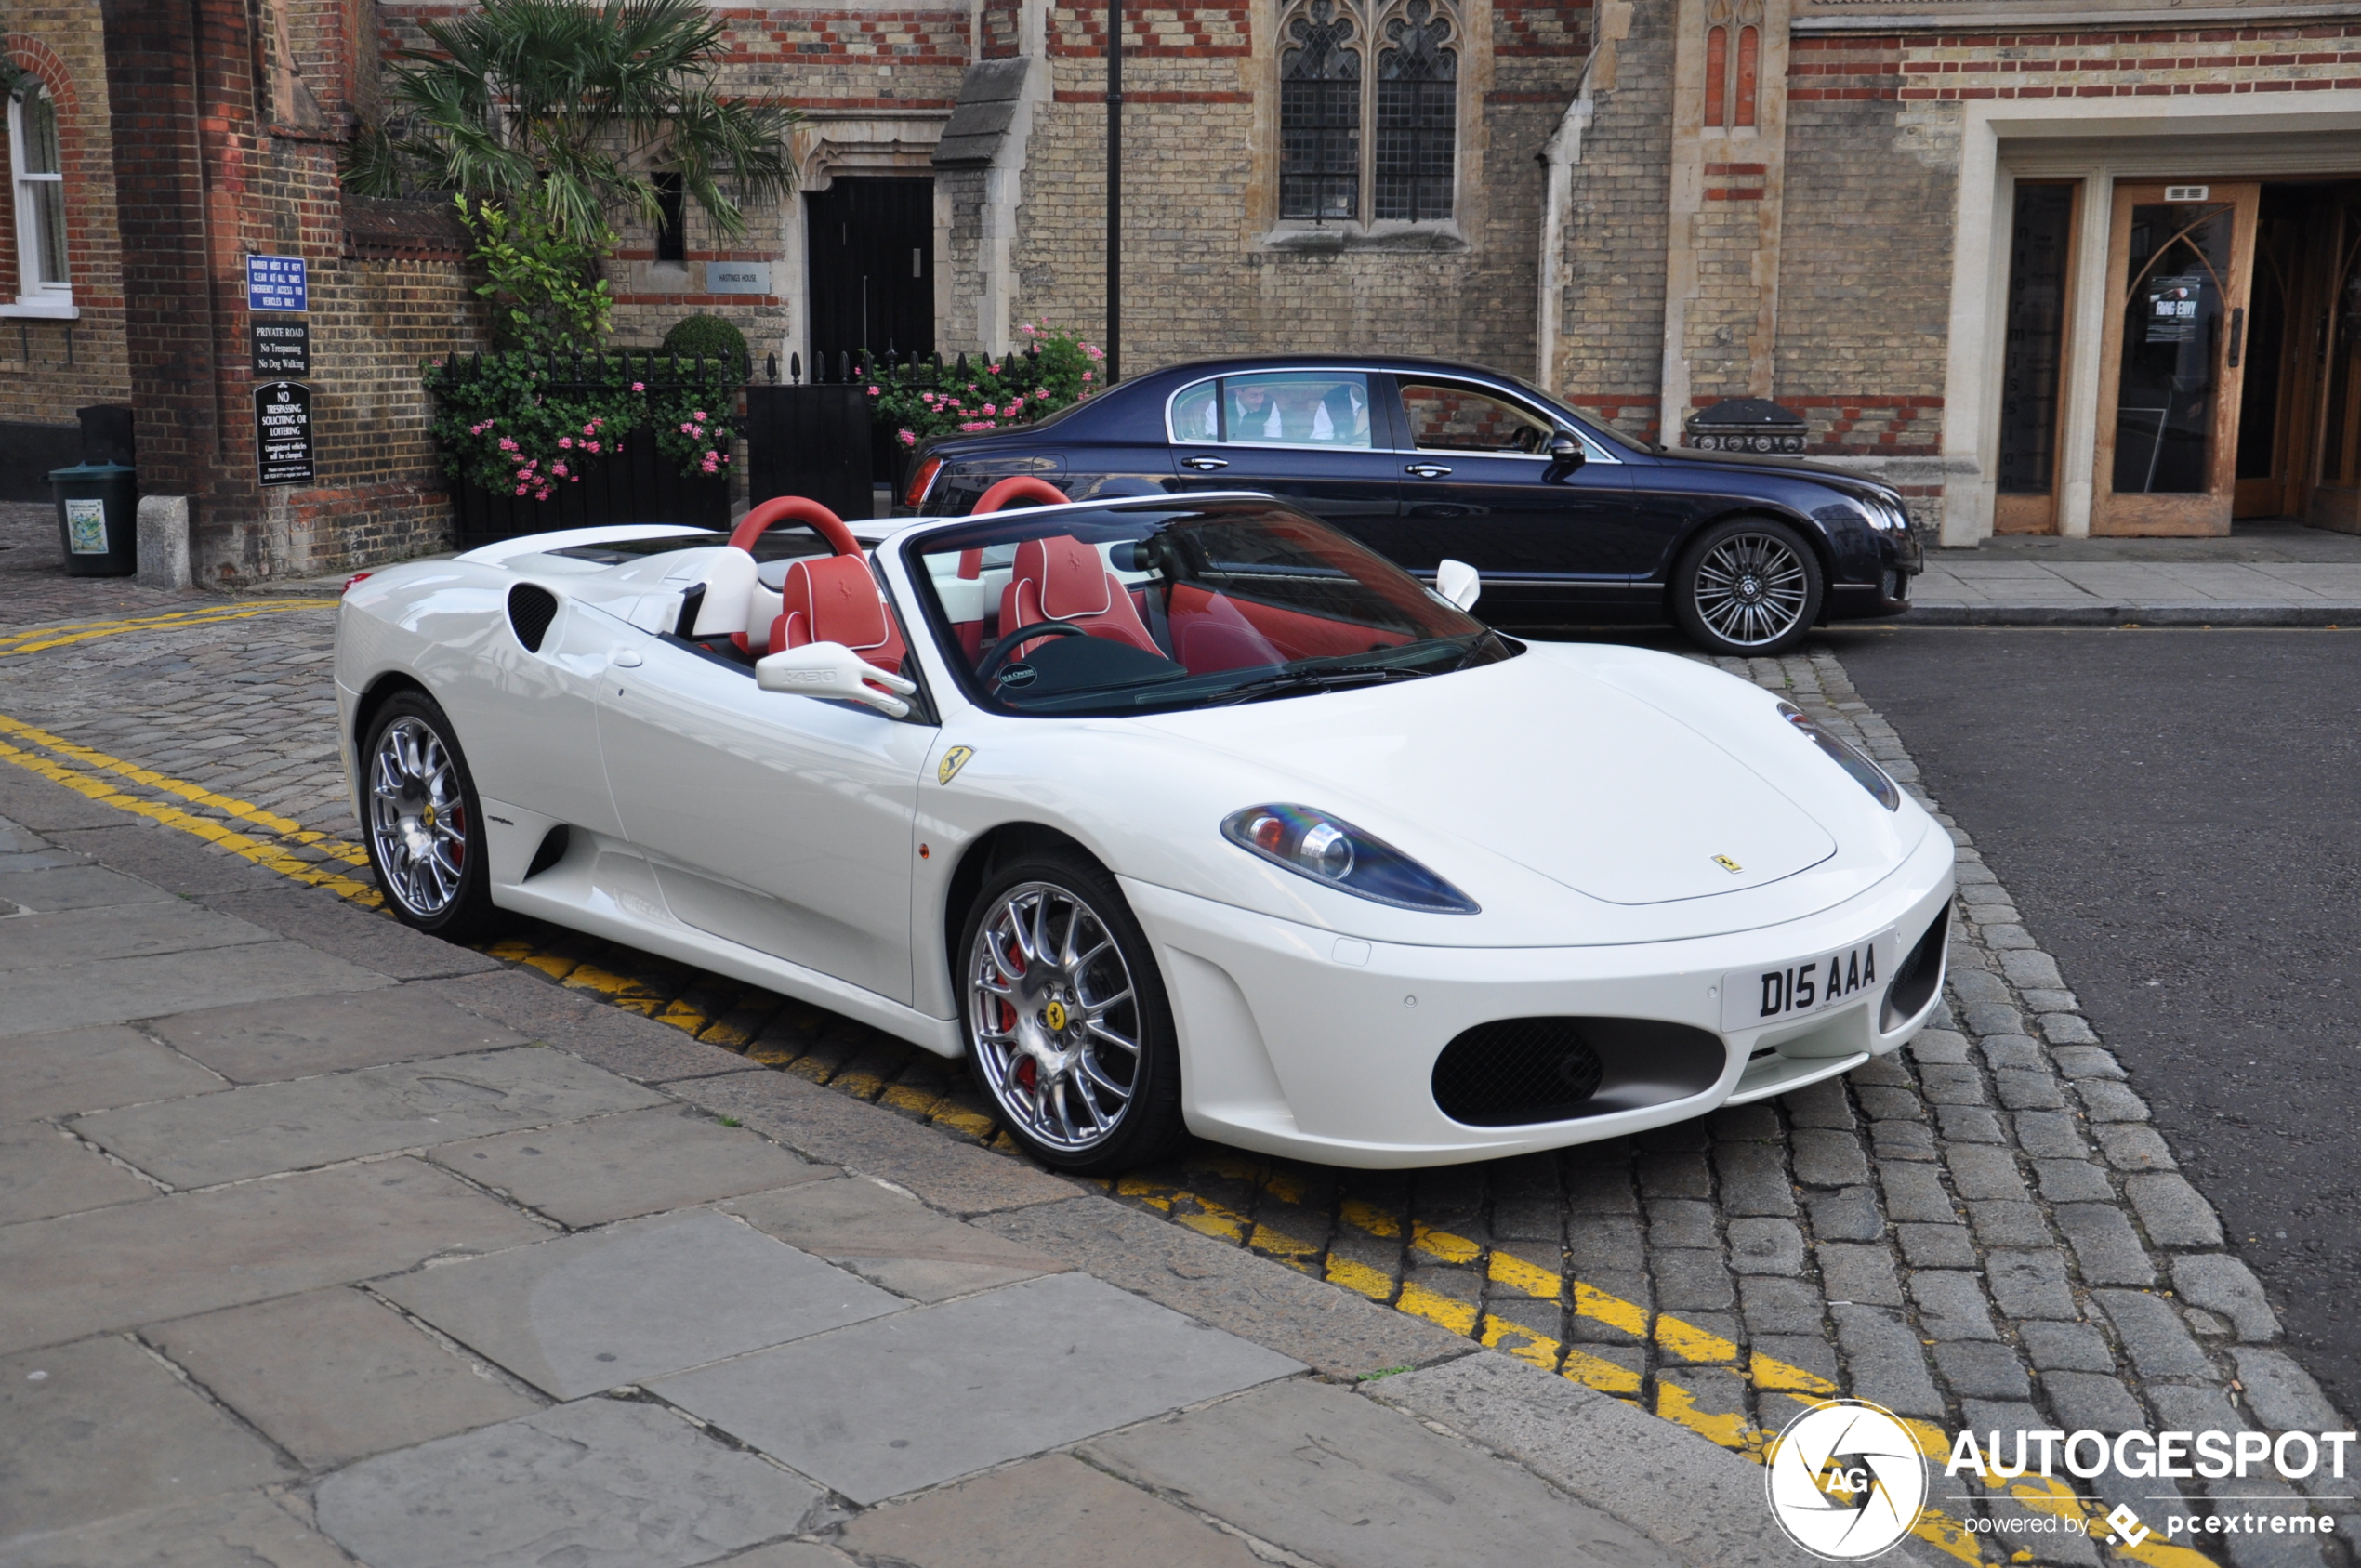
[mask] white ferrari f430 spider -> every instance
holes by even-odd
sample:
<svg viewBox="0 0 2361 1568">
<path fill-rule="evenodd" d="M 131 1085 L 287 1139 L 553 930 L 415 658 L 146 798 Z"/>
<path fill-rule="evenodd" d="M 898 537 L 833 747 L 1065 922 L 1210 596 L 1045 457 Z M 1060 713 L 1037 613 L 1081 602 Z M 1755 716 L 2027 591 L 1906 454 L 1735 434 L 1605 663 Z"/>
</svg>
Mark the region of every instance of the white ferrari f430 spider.
<svg viewBox="0 0 2361 1568">
<path fill-rule="evenodd" d="M 593 933 L 819 1005 L 970 1065 L 1010 1133 L 1051 1166 L 1096 1173 L 1151 1160 L 1186 1133 L 1284 1156 L 1357 1166 L 1408 1166 L 1505 1156 L 1633 1132 L 1837 1075 L 1908 1040 L 1936 1005 L 1945 967 L 1954 843 L 1878 766 L 1774 693 L 1691 660 L 1620 646 L 1515 641 L 1470 616 L 1475 574 L 1447 561 L 1434 588 L 1270 497 L 1239 494 L 1027 507 L 903 525 L 871 547 L 811 502 L 765 502 L 731 534 L 649 525 L 538 535 L 371 574 L 344 597 L 336 652 L 341 735 L 377 881 L 401 919 L 459 939 L 507 909 Z"/>
</svg>

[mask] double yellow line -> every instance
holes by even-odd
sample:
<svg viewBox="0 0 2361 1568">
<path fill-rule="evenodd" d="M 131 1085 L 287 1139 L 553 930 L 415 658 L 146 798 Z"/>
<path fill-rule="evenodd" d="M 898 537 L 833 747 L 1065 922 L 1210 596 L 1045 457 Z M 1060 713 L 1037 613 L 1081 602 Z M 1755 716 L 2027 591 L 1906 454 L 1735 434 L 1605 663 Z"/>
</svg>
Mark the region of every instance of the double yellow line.
<svg viewBox="0 0 2361 1568">
<path fill-rule="evenodd" d="M 0 656 L 35 652 L 105 638 L 139 632 L 168 631 L 206 626 L 291 612 L 334 608 L 338 601 L 331 599 L 294 598 L 263 601 L 244 601 L 174 612 L 101 621 L 72 623 L 0 633 Z"/>
</svg>

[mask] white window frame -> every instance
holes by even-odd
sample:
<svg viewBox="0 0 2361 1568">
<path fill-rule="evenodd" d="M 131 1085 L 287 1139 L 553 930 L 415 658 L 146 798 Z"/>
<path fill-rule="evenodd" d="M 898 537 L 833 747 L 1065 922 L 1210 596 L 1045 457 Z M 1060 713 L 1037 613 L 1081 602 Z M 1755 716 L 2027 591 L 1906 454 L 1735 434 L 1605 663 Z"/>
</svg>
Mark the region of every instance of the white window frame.
<svg viewBox="0 0 2361 1568">
<path fill-rule="evenodd" d="M 9 97 L 7 115 L 20 292 L 14 305 L 0 304 L 0 317 L 31 317 L 73 320 L 80 314 L 73 303 L 71 278 L 50 279 L 42 274 L 41 218 L 35 187 L 64 182 L 64 173 L 32 173 L 25 168 L 28 139 L 25 124 L 26 107 L 35 94 L 49 100 L 55 114 L 55 96 L 44 86 Z M 70 248 L 70 232 L 59 236 Z"/>
</svg>

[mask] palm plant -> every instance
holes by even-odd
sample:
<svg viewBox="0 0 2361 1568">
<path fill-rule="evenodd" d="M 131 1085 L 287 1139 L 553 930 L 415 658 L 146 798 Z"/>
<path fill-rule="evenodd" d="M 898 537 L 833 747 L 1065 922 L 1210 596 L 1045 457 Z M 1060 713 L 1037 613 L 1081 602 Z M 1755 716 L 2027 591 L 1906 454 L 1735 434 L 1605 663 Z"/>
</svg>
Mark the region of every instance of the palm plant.
<svg viewBox="0 0 2361 1568">
<path fill-rule="evenodd" d="M 363 126 L 346 151 L 343 182 L 360 195 L 395 195 L 421 188 L 448 191 L 532 212 L 556 235 L 604 249 L 608 214 L 621 208 L 653 225 L 662 213 L 656 172 L 669 172 L 726 236 L 745 231 L 745 205 L 785 195 L 795 185 L 785 138 L 801 117 L 792 107 L 719 97 L 713 86 L 724 25 L 702 0 L 486 0 L 481 8 L 455 20 L 422 22 L 434 48 L 399 51 L 388 80 L 389 125 Z"/>
</svg>

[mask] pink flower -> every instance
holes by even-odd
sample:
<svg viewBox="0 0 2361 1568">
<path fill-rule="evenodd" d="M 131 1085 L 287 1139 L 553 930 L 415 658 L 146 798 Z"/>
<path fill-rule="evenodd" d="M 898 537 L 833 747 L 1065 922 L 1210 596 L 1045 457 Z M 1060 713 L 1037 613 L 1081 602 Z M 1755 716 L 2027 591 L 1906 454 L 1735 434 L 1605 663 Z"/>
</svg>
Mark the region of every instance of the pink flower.
<svg viewBox="0 0 2361 1568">
<path fill-rule="evenodd" d="M 999 411 L 994 403 L 983 403 L 982 412 L 988 415 L 996 415 Z"/>
<path fill-rule="evenodd" d="M 978 391 L 976 384 L 970 383 L 966 385 L 966 390 L 971 393 Z"/>
<path fill-rule="evenodd" d="M 499 450 L 509 452 L 518 451 L 518 446 L 514 439 L 503 437 L 499 441 L 498 446 Z"/>
<path fill-rule="evenodd" d="M 574 443 L 572 437 L 560 437 L 558 444 L 562 449 L 571 449 Z"/>
<path fill-rule="evenodd" d="M 631 390 L 636 393 L 644 392 L 645 387 L 643 382 L 635 381 L 631 386 Z"/>
<path fill-rule="evenodd" d="M 701 410 L 692 412 L 692 418 L 697 421 L 702 422 L 708 418 L 707 412 Z"/>
<path fill-rule="evenodd" d="M 516 486 L 514 494 L 521 496 L 526 494 L 529 488 L 526 484 L 521 483 Z"/>
<path fill-rule="evenodd" d="M 1089 358 L 1094 361 L 1102 361 L 1105 356 L 1102 350 L 1096 346 L 1085 345 L 1085 351 Z"/>
<path fill-rule="evenodd" d="M 561 462 L 553 465 L 551 471 L 555 474 L 562 476 L 568 472 L 567 465 Z"/>
<path fill-rule="evenodd" d="M 601 445 L 597 440 L 585 442 L 586 450 L 595 454 L 601 452 Z"/>
<path fill-rule="evenodd" d="M 686 434 L 693 434 L 693 425 L 684 422 L 679 426 L 679 432 Z"/>
<path fill-rule="evenodd" d="M 1089 371 L 1086 371 L 1081 374 L 1081 379 L 1086 382 L 1091 382 L 1094 378 L 1094 373 Z"/>
<path fill-rule="evenodd" d="M 917 442 L 917 438 L 913 431 L 905 428 L 898 431 L 898 439 L 906 447 L 914 447 Z"/>
<path fill-rule="evenodd" d="M 877 397 L 881 395 L 881 388 L 872 385 L 867 388 L 867 395 L 871 397 Z"/>
</svg>

